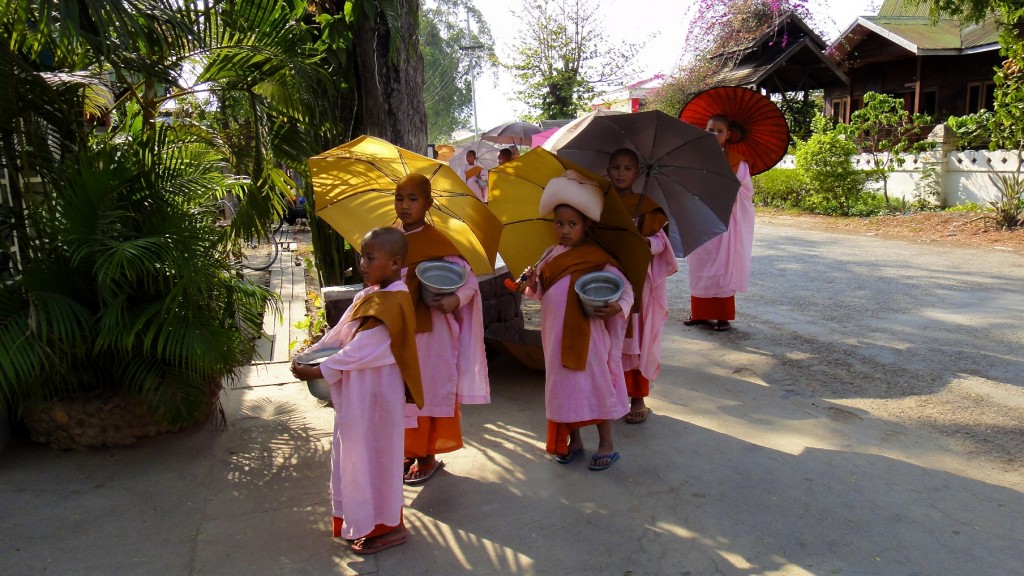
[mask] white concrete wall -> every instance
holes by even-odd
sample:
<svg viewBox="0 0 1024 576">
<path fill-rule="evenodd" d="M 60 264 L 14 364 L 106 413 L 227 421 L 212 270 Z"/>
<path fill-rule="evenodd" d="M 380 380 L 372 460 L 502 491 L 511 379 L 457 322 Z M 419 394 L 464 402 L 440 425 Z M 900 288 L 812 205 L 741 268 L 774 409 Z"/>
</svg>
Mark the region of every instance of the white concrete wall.
<svg viewBox="0 0 1024 576">
<path fill-rule="evenodd" d="M 921 169 L 930 164 L 934 165 L 941 171 L 942 191 L 942 203 L 946 206 L 962 205 L 969 202 L 982 206 L 988 206 L 990 201 L 998 200 L 1000 192 L 999 175 L 1013 175 L 1018 167 L 1017 151 L 1011 150 L 989 151 L 985 149 L 942 153 L 937 151 L 905 156 L 905 163 L 889 175 L 888 190 L 890 197 L 911 199 L 915 197 L 917 183 L 921 177 Z M 871 168 L 871 155 L 861 154 L 853 157 L 854 166 L 863 169 Z M 795 158 L 789 154 L 776 166 L 782 168 L 795 168 Z M 881 185 L 872 185 L 873 189 L 881 194 Z"/>
</svg>

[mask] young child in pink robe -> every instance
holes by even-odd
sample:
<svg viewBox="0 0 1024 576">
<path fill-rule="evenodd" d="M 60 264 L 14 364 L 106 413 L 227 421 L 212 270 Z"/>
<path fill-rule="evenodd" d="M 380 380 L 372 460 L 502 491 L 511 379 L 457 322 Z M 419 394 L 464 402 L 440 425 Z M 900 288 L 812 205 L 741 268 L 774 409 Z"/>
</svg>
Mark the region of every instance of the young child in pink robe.
<svg viewBox="0 0 1024 576">
<path fill-rule="evenodd" d="M 405 461 L 407 486 L 426 483 L 444 464 L 435 456 L 462 448 L 460 404 L 485 404 L 490 402 L 488 373 L 484 346 L 482 306 L 477 279 L 453 243 L 438 230 L 426 222 L 426 216 L 433 202 L 429 180 L 421 174 L 409 174 L 397 183 L 395 195 L 395 211 L 410 249 L 401 276 L 410 288 L 417 313 L 416 346 L 422 370 L 425 405 L 419 409 L 409 406 L 406 414 L 410 422 L 406 431 Z M 467 273 L 467 282 L 452 294 L 433 296 L 429 301 L 423 300 L 415 270 L 420 263 L 434 259 L 442 259 L 463 267 Z"/>
<path fill-rule="evenodd" d="M 714 116 L 707 121 L 707 131 L 715 134 L 740 182 L 740 186 L 726 232 L 701 245 L 687 257 L 691 305 L 690 315 L 683 323 L 688 326 L 705 324 L 715 331 L 725 331 L 731 328 L 730 321 L 735 319 L 735 293 L 747 291 L 750 277 L 755 213 L 753 202 L 753 187 L 748 163 L 726 144 L 730 137 L 729 119 L 723 116 Z"/>
<path fill-rule="evenodd" d="M 422 405 L 422 391 L 417 357 L 413 350 L 415 321 L 410 294 L 399 276 L 407 246 L 401 233 L 393 228 L 380 228 L 370 232 L 363 240 L 360 268 L 368 287 L 358 293 L 340 321 L 311 350 L 340 347 L 341 349 L 318 365 L 304 365 L 292 360 L 292 372 L 300 380 L 324 377 L 329 382 L 335 417 L 331 457 L 331 488 L 334 536 L 349 539 L 354 553 L 371 554 L 406 542 L 409 536 L 402 519 L 403 494 L 401 457 L 404 446 L 404 407 L 408 396 Z"/>
<path fill-rule="evenodd" d="M 633 185 L 639 175 L 639 155 L 629 148 L 620 148 L 610 155 L 606 171 L 613 188 L 619 196 L 641 234 L 646 238 L 653 257 L 647 270 L 639 311 L 631 315 L 632 331 L 623 342 L 623 361 L 627 390 L 630 400 L 630 410 L 625 419 L 627 424 L 645 423 L 650 411 L 644 399 L 649 396 L 650 384 L 660 373 L 660 349 L 661 333 L 668 315 L 667 279 L 679 270 L 666 230 L 668 218 L 664 210 L 648 197 L 633 191 Z"/>
<path fill-rule="evenodd" d="M 525 272 L 526 296 L 542 302 L 541 327 L 546 373 L 545 401 L 548 421 L 547 451 L 555 455 L 557 463 L 567 464 L 584 450 L 579 428 L 596 423 L 600 441 L 590 463 L 590 470 L 606 470 L 619 459 L 612 440 L 612 421 L 626 414 L 629 406 L 622 366 L 622 343 L 633 298 L 632 288 L 621 272 L 615 259 L 587 238 L 586 231 L 591 221 L 600 219 L 604 196 L 597 186 L 571 170 L 565 176 L 552 179 L 545 188 L 540 204 L 541 215 L 553 212 L 559 243 L 548 251 L 536 268 L 530 266 Z M 620 298 L 600 308 L 585 309 L 574 287 L 576 280 L 585 273 L 602 270 L 619 276 L 625 287 Z"/>
</svg>

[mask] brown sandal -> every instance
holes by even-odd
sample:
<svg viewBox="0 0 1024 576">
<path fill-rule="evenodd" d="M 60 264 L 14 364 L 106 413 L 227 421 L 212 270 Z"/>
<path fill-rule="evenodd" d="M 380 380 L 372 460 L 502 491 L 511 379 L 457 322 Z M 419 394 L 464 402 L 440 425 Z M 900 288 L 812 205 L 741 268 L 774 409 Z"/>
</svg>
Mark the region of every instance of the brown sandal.
<svg viewBox="0 0 1024 576">
<path fill-rule="evenodd" d="M 709 325 L 711 321 L 700 319 L 695 319 L 692 316 L 682 321 L 685 326 Z"/>
<path fill-rule="evenodd" d="M 406 543 L 408 539 L 408 532 L 404 526 L 400 526 L 391 531 L 376 537 L 356 539 L 351 545 L 351 549 L 354 553 L 363 555 L 374 554 L 383 550 Z"/>
<path fill-rule="evenodd" d="M 731 326 L 729 322 L 724 320 L 720 320 L 710 327 L 712 330 L 721 332 L 730 330 Z"/>
<path fill-rule="evenodd" d="M 651 408 L 646 406 L 639 410 L 629 412 L 625 417 L 625 422 L 628 424 L 641 424 L 646 421 L 651 412 Z"/>
</svg>

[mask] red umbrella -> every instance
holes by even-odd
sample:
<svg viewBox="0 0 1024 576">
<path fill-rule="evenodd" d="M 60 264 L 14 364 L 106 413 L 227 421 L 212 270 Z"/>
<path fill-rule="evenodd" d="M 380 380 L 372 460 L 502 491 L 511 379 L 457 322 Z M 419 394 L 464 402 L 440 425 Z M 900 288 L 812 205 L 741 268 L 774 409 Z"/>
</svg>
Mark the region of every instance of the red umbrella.
<svg viewBox="0 0 1024 576">
<path fill-rule="evenodd" d="M 721 115 L 729 118 L 732 135 L 727 146 L 746 158 L 752 175 L 762 173 L 777 164 L 785 155 L 789 145 L 789 132 L 787 123 L 781 111 L 769 98 L 751 89 L 732 86 L 723 86 L 706 90 L 696 95 L 684 106 L 679 115 L 680 119 L 703 130 L 712 116 Z"/>
</svg>

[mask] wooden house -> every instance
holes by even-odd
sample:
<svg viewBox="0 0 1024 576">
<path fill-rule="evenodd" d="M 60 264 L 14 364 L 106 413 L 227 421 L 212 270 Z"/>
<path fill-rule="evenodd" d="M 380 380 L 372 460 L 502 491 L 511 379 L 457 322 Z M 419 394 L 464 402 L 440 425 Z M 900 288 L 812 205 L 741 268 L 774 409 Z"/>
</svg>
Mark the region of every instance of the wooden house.
<svg viewBox="0 0 1024 576">
<path fill-rule="evenodd" d="M 903 98 L 907 111 L 928 114 L 940 121 L 952 115 L 961 115 L 992 108 L 995 68 L 1001 65 L 998 40 L 998 28 L 993 17 L 979 24 L 967 24 L 947 17 L 934 22 L 928 15 L 930 4 L 926 1 L 918 5 L 916 0 L 885 0 L 877 16 L 858 17 L 827 50 L 828 57 L 850 79 L 847 86 L 832 86 L 825 89 L 825 113 L 838 122 L 848 122 L 852 112 L 862 107 L 864 94 L 868 92 L 882 93 Z"/>
</svg>

